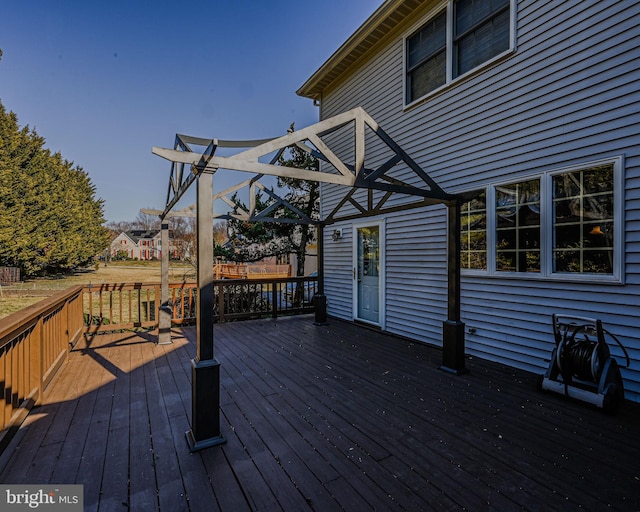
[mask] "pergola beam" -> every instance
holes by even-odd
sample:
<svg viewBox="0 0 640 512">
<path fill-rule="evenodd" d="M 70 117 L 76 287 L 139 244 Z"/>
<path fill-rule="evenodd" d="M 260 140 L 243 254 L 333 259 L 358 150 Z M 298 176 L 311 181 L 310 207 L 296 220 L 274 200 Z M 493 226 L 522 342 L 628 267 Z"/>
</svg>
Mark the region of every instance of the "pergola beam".
<svg viewBox="0 0 640 512">
<path fill-rule="evenodd" d="M 288 134 L 278 138 L 271 139 L 231 156 L 222 156 L 214 155 L 214 151 L 202 153 L 184 150 L 186 143 L 173 149 L 153 147 L 153 153 L 172 162 L 174 166 L 179 165 L 190 165 L 193 175 L 206 170 L 214 172 L 219 169 L 224 169 L 342 185 L 359 188 L 374 189 L 430 198 L 442 202 L 453 200 L 455 197 L 443 191 L 437 184 L 363 109 L 359 107 L 297 131 L 289 130 Z M 275 152 L 279 155 L 288 147 L 296 146 L 312 154 L 328 164 L 329 170 L 313 171 L 277 165 L 277 157 L 272 159 L 270 163 L 264 163 L 259 160 Z M 354 153 L 351 162 L 346 161 L 331 150 L 322 138 L 348 126 L 354 131 Z M 377 169 L 365 169 L 366 151 L 366 130 L 367 126 L 394 154 Z M 418 185 L 401 182 L 397 179 L 391 184 L 385 174 L 403 162 L 418 180 Z M 212 146 L 222 147 L 219 140 L 211 139 L 208 149 Z M 209 139 L 190 138 L 203 144 Z"/>
</svg>

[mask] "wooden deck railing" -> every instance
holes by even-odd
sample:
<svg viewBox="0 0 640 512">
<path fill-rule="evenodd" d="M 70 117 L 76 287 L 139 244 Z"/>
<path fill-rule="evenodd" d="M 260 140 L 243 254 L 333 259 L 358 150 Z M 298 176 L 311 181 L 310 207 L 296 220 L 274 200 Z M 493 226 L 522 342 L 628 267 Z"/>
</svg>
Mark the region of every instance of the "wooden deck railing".
<svg viewBox="0 0 640 512">
<path fill-rule="evenodd" d="M 214 298 L 213 319 L 217 322 L 264 317 L 270 317 L 275 318 L 279 316 L 305 313 L 313 311 L 312 298 L 317 292 L 317 277 L 292 277 L 288 278 L 240 279 L 223 279 L 214 281 Z M 170 298 L 173 310 L 171 322 L 177 325 L 194 321 L 196 308 L 196 283 L 191 283 L 170 285 Z"/>
<path fill-rule="evenodd" d="M 160 283 L 122 283 L 112 284 L 86 285 L 83 289 L 84 320 L 87 333 L 94 334 L 100 332 L 139 328 L 153 328 L 157 326 L 158 312 L 160 305 Z"/>
<path fill-rule="evenodd" d="M 313 312 L 312 298 L 317 292 L 317 277 L 294 277 L 292 278 L 260 279 L 223 279 L 214 281 L 215 304 L 212 313 L 215 321 L 220 322 L 269 316 L 274 317 L 285 315 Z M 156 328 L 159 314 L 160 300 L 160 283 L 136 283 L 134 284 L 112 284 L 90 285 L 84 287 L 84 316 L 87 332 L 92 333 L 134 328 Z M 196 283 L 170 284 L 170 300 L 172 307 L 172 323 L 177 326 L 195 321 L 196 309 Z"/>
<path fill-rule="evenodd" d="M 39 401 L 45 389 L 66 357 L 70 346 L 76 342 L 83 333 L 82 302 L 82 286 L 76 286 L 54 295 L 49 298 L 15 313 L 3 319 L 0 329 L 0 453 L 12 435 L 22 422 L 31 407 Z"/>
</svg>

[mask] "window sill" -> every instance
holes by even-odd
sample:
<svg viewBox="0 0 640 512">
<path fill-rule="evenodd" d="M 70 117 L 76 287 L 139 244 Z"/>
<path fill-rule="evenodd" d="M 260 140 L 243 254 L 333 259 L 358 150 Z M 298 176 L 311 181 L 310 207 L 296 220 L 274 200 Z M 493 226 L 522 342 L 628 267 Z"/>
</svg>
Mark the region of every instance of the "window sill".
<svg viewBox="0 0 640 512">
<path fill-rule="evenodd" d="M 486 271 L 476 271 L 463 269 L 461 272 L 461 277 L 515 280 L 576 283 L 609 285 L 622 286 L 625 284 L 621 278 L 609 275 L 583 274 L 574 275 L 566 274 L 557 274 L 543 275 L 540 273 L 529 272 L 525 273 L 505 272 L 500 272 L 490 273 Z"/>
</svg>

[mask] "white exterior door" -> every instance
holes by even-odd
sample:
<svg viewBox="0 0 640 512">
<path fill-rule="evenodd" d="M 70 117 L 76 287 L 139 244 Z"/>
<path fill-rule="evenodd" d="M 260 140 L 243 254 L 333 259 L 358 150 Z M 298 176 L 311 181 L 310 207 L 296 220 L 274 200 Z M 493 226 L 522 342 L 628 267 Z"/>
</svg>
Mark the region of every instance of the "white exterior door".
<svg viewBox="0 0 640 512">
<path fill-rule="evenodd" d="M 366 225 L 354 226 L 354 267 L 353 271 L 354 281 L 354 319 L 363 321 L 377 325 L 382 325 L 381 307 L 383 294 L 383 227 L 381 223 Z"/>
</svg>

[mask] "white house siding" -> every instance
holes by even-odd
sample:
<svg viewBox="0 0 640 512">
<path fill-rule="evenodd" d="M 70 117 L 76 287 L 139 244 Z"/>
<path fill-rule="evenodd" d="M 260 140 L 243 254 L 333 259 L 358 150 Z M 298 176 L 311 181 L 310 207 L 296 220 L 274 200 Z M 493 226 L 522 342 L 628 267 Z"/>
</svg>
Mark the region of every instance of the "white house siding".
<svg viewBox="0 0 640 512">
<path fill-rule="evenodd" d="M 333 90 L 324 92 L 321 105 L 322 119 L 361 105 L 447 192 L 459 192 L 601 159 L 622 156 L 625 179 L 625 224 L 624 285 L 520 278 L 464 274 L 462 282 L 462 320 L 477 331 L 467 334 L 467 353 L 538 372 L 545 368 L 553 345 L 550 316 L 555 312 L 598 317 L 623 342 L 633 360 L 631 369 L 622 370 L 628 399 L 640 401 L 640 63 L 640 3 L 636 1 L 535 1 L 519 1 L 517 8 L 517 49 L 514 54 L 456 84 L 413 108 L 403 111 L 403 37 L 395 38 Z M 444 207 L 433 207 L 390 214 L 386 221 L 386 331 L 435 344 L 442 343 L 442 322 L 446 317 L 446 252 Z M 351 230 L 344 226 L 342 241 L 332 242 L 328 226 L 325 241 L 328 313 L 345 319 L 351 316 L 352 289 Z M 322 185 L 323 212 L 326 216 L 344 195 L 344 188 Z M 621 353 L 612 345 L 614 356 Z"/>
</svg>

